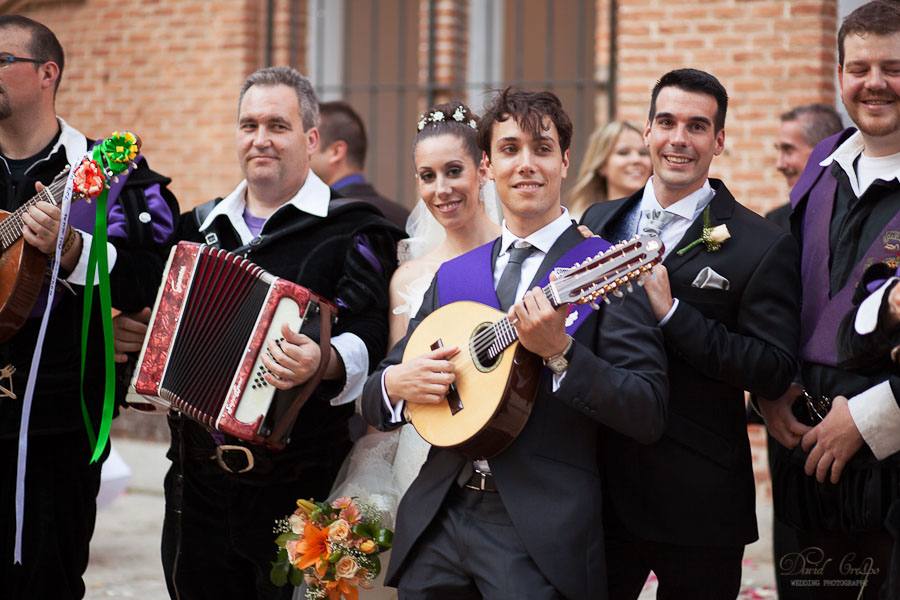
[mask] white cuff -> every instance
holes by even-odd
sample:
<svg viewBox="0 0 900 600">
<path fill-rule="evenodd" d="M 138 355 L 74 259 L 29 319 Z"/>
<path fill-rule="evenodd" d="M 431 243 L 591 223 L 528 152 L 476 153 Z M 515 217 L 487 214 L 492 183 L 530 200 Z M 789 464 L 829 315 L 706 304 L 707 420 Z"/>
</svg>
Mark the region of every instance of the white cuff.
<svg viewBox="0 0 900 600">
<path fill-rule="evenodd" d="M 893 395 L 892 389 L 889 381 L 885 381 L 849 399 L 848 404 L 851 416 L 861 435 L 877 459 L 882 460 L 900 450 L 900 410 Z"/>
<path fill-rule="evenodd" d="M 78 230 L 82 238 L 82 249 L 77 264 L 70 274 L 66 281 L 73 284 L 82 286 L 86 285 L 87 275 L 87 270 L 93 236 L 80 230 Z M 107 241 L 107 256 L 109 273 L 111 273 L 115 264 L 117 257 L 117 249 Z M 95 272 L 93 285 L 99 284 L 99 273 Z"/>
<path fill-rule="evenodd" d="M 554 393 L 560 388 L 563 381 L 566 375 L 567 371 L 562 372 L 564 373 L 559 374 L 553 373 L 552 378 L 552 392 Z"/>
<path fill-rule="evenodd" d="M 336 406 L 352 402 L 361 395 L 368 371 L 368 352 L 364 342 L 357 336 L 349 331 L 331 338 L 331 345 L 343 361 L 345 372 L 345 385 L 340 394 L 330 401 L 331 406 Z"/>
<path fill-rule="evenodd" d="M 876 329 L 878 322 L 878 318 L 884 295 L 889 285 L 893 282 L 898 281 L 898 277 L 891 277 L 860 303 L 854 322 L 854 328 L 859 335 L 866 335 L 871 333 Z"/>
<path fill-rule="evenodd" d="M 399 400 L 396 405 L 392 405 L 385 386 L 385 375 L 387 371 L 392 366 L 388 366 L 382 373 L 381 380 L 381 388 L 385 405 L 391 415 L 390 423 L 398 423 L 403 422 L 403 418 L 402 414 L 405 403 L 403 399 Z"/>
<path fill-rule="evenodd" d="M 662 327 L 669 321 L 676 310 L 679 304 L 679 299 L 674 297 L 672 306 L 670 309 L 660 322 L 658 323 L 658 327 Z"/>
</svg>

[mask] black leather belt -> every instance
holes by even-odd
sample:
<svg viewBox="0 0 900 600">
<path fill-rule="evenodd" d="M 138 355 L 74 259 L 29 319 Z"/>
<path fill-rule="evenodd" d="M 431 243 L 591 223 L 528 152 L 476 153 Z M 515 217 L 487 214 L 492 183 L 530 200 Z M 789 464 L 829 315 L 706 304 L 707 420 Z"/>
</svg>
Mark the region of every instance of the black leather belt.
<svg viewBox="0 0 900 600">
<path fill-rule="evenodd" d="M 492 473 L 488 472 L 486 473 L 476 470 L 465 485 L 466 488 L 486 492 L 497 492 L 498 490 Z"/>
</svg>

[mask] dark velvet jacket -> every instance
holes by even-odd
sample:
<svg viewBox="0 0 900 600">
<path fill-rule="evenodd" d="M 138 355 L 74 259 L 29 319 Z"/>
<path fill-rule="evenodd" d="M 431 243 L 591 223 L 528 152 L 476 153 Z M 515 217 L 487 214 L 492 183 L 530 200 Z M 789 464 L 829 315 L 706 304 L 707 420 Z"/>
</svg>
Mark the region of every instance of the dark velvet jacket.
<svg viewBox="0 0 900 600">
<path fill-rule="evenodd" d="M 327 217 L 318 217 L 301 211 L 292 205 L 284 205 L 268 219 L 255 244 L 240 254 L 273 274 L 303 286 L 337 305 L 339 311 L 331 336 L 350 331 L 365 342 L 371 370 L 385 355 L 388 335 L 388 284 L 396 265 L 396 241 L 404 236 L 402 232 L 382 218 L 377 210 L 365 203 L 342 201 L 332 189 L 332 199 Z M 353 403 L 333 408 L 328 401 L 340 393 L 346 380 L 322 382 L 300 413 L 291 435 L 291 443 L 278 457 L 327 453 L 348 439 L 347 418 L 353 413 Z M 232 250 L 241 246 L 240 237 L 225 214 L 218 215 L 206 230 L 200 232 L 198 219 L 192 214 L 183 216 L 179 240 L 203 242 L 207 233 L 215 232 L 222 249 Z M 185 423 L 185 437 L 194 445 L 212 446 L 212 439 L 197 425 L 189 421 Z M 279 401 L 290 401 L 297 393 L 296 389 L 279 393 Z M 255 452 L 273 454 L 260 447 L 254 447 Z M 303 331 L 317 340 L 315 331 Z M 227 443 L 244 443 L 230 437 Z"/>
<path fill-rule="evenodd" d="M 110 214 L 117 204 L 124 212 L 124 236 L 113 236 L 111 227 L 109 240 L 117 249 L 117 259 L 110 275 L 112 307 L 131 312 L 153 304 L 165 261 L 169 240 L 154 241 L 154 228 L 158 226 L 170 236 L 178 213 L 177 201 L 165 186 L 172 180 L 151 170 L 143 160 L 138 168 L 130 175 L 117 201 L 109 206 Z M 73 285 L 74 294 L 62 286 L 56 290 L 57 303 L 49 320 L 35 391 L 29 429 L 34 434 L 79 430 L 84 428 L 79 397 L 82 318 L 84 287 Z M 14 437 L 19 427 L 22 401 L 42 315 L 33 315 L 8 342 L 0 344 L 0 367 L 12 362 L 16 369 L 12 383 L 19 400 L 0 399 L 0 437 Z M 66 147 L 61 145 L 32 167 L 18 185 L 13 185 L 5 163 L 0 160 L 0 208 L 11 212 L 35 195 L 35 181 L 48 185 L 67 163 Z M 98 297 L 95 290 L 84 385 L 85 400 L 94 422 L 98 424 L 103 395 L 103 350 Z M 148 210 L 145 194 L 152 186 L 155 192 L 163 197 L 165 208 L 156 203 L 156 210 Z M 146 212 L 150 219 L 140 218 L 141 212 Z"/>
</svg>

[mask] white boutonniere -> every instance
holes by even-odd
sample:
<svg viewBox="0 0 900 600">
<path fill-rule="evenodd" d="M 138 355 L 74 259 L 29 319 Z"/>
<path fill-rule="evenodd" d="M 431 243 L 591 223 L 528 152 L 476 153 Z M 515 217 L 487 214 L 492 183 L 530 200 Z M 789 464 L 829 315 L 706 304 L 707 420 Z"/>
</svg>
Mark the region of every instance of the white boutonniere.
<svg viewBox="0 0 900 600">
<path fill-rule="evenodd" d="M 677 251 L 677 255 L 681 256 L 702 242 L 708 252 L 715 252 L 719 250 L 724 242 L 729 239 L 731 235 L 726 225 L 722 224 L 712 228 L 710 221 L 710 206 L 708 205 L 703 213 L 703 225 L 701 237 Z"/>
</svg>

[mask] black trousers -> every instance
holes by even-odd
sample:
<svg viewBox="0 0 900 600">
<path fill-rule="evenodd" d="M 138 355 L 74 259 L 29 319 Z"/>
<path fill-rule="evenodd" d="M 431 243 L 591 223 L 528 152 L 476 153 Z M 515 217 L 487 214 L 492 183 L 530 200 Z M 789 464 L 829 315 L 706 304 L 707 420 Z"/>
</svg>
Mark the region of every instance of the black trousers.
<svg viewBox="0 0 900 600">
<path fill-rule="evenodd" d="M 402 571 L 398 587 L 400 600 L 461 600 L 465 599 L 514 600 L 561 600 L 561 596 L 543 575 L 528 553 L 515 529 L 498 492 L 484 492 L 453 486 L 434 520 L 412 550 Z"/>
<path fill-rule="evenodd" d="M 335 464 L 307 469 L 300 473 L 272 472 L 265 482 L 227 473 L 214 463 L 187 459 L 183 464 L 183 492 L 178 490 L 179 468 L 177 457 L 165 479 L 166 508 L 162 539 L 162 561 L 170 596 L 182 600 L 248 600 L 290 600 L 293 592 L 292 586 L 276 587 L 269 580 L 270 563 L 276 558 L 273 528 L 276 522 L 293 512 L 298 498 L 326 500 L 345 452 L 335 452 Z"/>
<path fill-rule="evenodd" d="M 616 527 L 612 532 L 607 528 L 606 546 L 607 568 L 610 600 L 633 600 L 638 598 L 651 569 L 658 577 L 657 599 L 662 600 L 681 600 L 699 598 L 706 600 L 734 600 L 740 591 L 744 546 L 729 548 L 693 547 L 666 544 L 640 539 Z"/>
<path fill-rule="evenodd" d="M 11 600 L 75 600 L 83 598 L 85 589 L 82 577 L 87 567 L 89 556 L 89 545 L 94 529 L 96 514 L 96 497 L 99 489 L 102 461 L 90 465 L 91 452 L 86 434 L 81 432 L 32 436 L 29 440 L 25 494 L 22 565 L 13 565 L 15 530 L 15 489 L 18 440 L 14 439 L 0 440 L 0 512 L 2 520 L 0 540 L 0 581 L 2 585 L 2 597 Z M 110 453 L 108 446 L 103 459 Z"/>
</svg>

